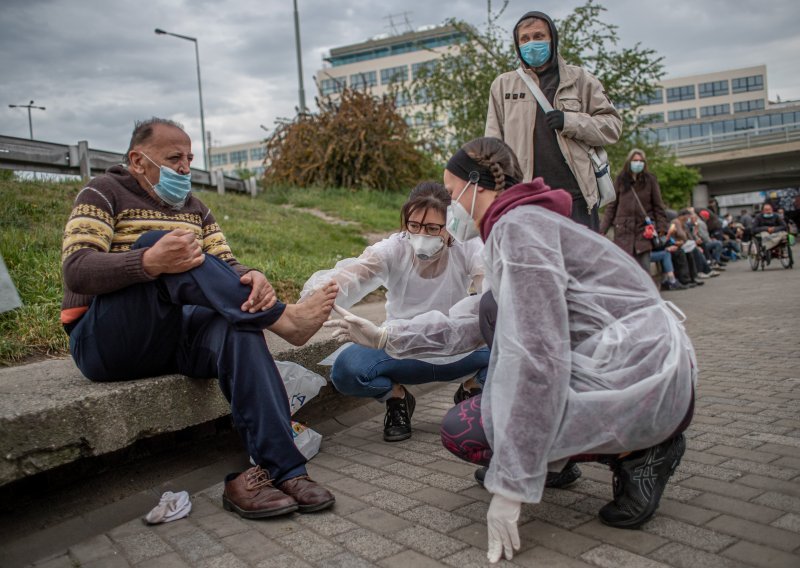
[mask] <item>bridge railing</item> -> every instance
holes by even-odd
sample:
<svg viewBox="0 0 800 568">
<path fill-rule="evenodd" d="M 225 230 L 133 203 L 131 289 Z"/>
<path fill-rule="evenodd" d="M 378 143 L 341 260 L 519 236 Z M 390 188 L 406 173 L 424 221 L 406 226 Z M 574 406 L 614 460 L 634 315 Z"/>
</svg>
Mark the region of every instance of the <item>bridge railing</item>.
<svg viewBox="0 0 800 568">
<path fill-rule="evenodd" d="M 81 141 L 74 145 L 69 145 L 5 136 L 0 135 L 0 169 L 49 173 L 54 174 L 77 175 L 86 180 L 95 175 L 102 173 L 111 166 L 123 163 L 124 154 L 88 148 L 88 141 Z M 201 189 L 216 189 L 220 194 L 227 191 L 246 192 L 256 195 L 257 189 L 255 177 L 244 180 L 224 175 L 221 171 L 209 171 L 191 168 L 192 186 Z"/>
<path fill-rule="evenodd" d="M 776 126 L 762 127 L 721 134 L 711 134 L 704 136 L 684 139 L 673 142 L 664 142 L 661 144 L 674 150 L 676 156 L 686 156 L 724 151 L 728 151 L 789 142 L 800 140 L 800 122 Z"/>
</svg>

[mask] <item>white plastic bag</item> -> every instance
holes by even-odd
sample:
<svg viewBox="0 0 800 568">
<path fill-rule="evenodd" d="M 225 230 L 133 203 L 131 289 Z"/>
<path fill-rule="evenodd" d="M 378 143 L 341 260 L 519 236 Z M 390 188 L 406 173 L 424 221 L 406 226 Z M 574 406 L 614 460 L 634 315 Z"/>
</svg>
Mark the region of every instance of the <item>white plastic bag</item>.
<svg viewBox="0 0 800 568">
<path fill-rule="evenodd" d="M 325 378 L 313 372 L 298 364 L 292 362 L 276 361 L 276 365 L 280 374 L 283 379 L 290 406 L 290 411 L 292 415 L 314 397 L 318 394 L 320 389 L 327 384 Z"/>
<path fill-rule="evenodd" d="M 292 421 L 292 435 L 296 446 L 306 459 L 309 460 L 316 455 L 319 451 L 322 440 L 322 435 L 310 428 L 298 422 Z"/>
</svg>

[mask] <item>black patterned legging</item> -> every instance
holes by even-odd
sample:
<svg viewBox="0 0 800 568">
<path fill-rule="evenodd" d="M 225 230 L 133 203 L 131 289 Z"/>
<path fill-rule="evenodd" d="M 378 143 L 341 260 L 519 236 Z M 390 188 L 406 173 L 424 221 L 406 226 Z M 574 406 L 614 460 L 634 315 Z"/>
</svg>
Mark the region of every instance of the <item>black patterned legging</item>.
<svg viewBox="0 0 800 568">
<path fill-rule="evenodd" d="M 481 404 L 482 394 L 466 400 L 449 410 L 442 421 L 440 432 L 443 446 L 449 451 L 458 457 L 468 462 L 483 466 L 488 466 L 492 455 L 492 450 L 486 437 L 481 414 Z M 604 461 L 618 455 L 592 454 L 582 454 L 569 458 L 573 462 L 587 462 Z M 684 431 L 689 425 L 693 416 L 694 398 L 694 393 L 685 418 L 668 439 L 676 436 Z"/>
</svg>

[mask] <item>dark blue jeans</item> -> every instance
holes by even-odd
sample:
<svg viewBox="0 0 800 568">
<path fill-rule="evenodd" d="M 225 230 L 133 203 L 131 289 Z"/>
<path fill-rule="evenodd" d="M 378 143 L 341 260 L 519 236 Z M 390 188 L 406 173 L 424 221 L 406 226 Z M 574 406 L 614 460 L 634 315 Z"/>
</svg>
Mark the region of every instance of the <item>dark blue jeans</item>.
<svg viewBox="0 0 800 568">
<path fill-rule="evenodd" d="M 263 335 L 263 329 L 278 321 L 286 306 L 279 302 L 269 310 L 252 314 L 239 309 L 249 296 L 250 288 L 239 282 L 240 277 L 228 264 L 211 255 L 206 255 L 203 264 L 185 273 L 162 275 L 154 281 L 130 286 L 115 292 L 95 297 L 87 312 L 70 331 L 70 350 L 79 369 L 90 380 L 101 382 L 136 379 L 178 372 L 198 379 L 217 377 L 221 390 L 231 405 L 232 419 L 245 443 L 250 456 L 278 482 L 306 473 L 305 459 L 294 445 L 287 394 Z M 132 248 L 150 247 L 164 235 L 166 231 L 152 231 L 141 236 Z"/>
<path fill-rule="evenodd" d="M 337 390 L 346 395 L 361 397 L 373 397 L 382 402 L 390 397 L 393 384 L 423 384 L 433 382 L 448 382 L 477 373 L 477 380 L 482 385 L 485 381 L 490 356 L 488 348 L 482 348 L 452 363 L 438 365 L 415 359 L 394 359 L 383 350 L 367 348 L 356 344 L 344 350 L 337 358 L 331 371 L 331 380 Z"/>
</svg>

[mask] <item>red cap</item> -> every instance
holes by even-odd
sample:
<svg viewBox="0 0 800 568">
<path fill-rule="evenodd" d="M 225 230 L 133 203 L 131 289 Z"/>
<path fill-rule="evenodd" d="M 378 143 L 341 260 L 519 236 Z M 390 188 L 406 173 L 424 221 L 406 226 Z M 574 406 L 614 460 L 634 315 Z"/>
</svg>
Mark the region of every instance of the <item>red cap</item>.
<svg viewBox="0 0 800 568">
<path fill-rule="evenodd" d="M 704 220 L 708 220 L 710 216 L 710 215 L 709 211 L 705 210 L 701 210 L 699 213 L 699 214 Z"/>
</svg>

